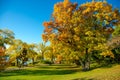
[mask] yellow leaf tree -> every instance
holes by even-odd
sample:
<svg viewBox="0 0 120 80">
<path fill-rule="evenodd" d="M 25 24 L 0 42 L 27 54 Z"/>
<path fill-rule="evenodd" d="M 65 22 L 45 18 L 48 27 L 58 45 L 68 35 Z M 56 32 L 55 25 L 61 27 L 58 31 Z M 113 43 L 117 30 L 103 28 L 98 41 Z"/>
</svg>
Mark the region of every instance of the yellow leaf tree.
<svg viewBox="0 0 120 80">
<path fill-rule="evenodd" d="M 75 54 L 79 60 L 82 66 L 83 70 L 89 70 L 90 68 L 90 59 L 92 51 L 98 49 L 101 45 L 105 45 L 106 41 L 110 38 L 111 33 L 114 31 L 113 26 L 116 25 L 120 22 L 120 15 L 119 10 L 115 9 L 113 10 L 111 5 L 106 2 L 107 1 L 101 2 L 101 1 L 96 2 L 94 1 L 83 4 L 78 7 L 77 3 L 72 3 L 68 0 L 64 0 L 63 2 L 60 2 L 54 5 L 54 11 L 53 11 L 51 20 L 49 22 L 45 22 L 43 23 L 44 27 L 45 27 L 44 32 L 42 35 L 44 41 L 49 41 L 52 43 L 57 42 L 55 43 L 60 43 L 63 45 L 63 49 L 65 47 L 71 48 L 70 49 L 75 52 Z M 105 49 L 103 47 L 99 49 Z"/>
</svg>

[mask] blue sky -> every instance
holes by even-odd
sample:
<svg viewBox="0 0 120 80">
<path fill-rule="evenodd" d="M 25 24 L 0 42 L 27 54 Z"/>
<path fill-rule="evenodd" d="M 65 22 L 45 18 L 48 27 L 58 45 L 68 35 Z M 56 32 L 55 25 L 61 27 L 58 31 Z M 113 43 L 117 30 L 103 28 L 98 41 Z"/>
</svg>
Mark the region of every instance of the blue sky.
<svg viewBox="0 0 120 80">
<path fill-rule="evenodd" d="M 49 21 L 51 14 L 52 13 L 54 4 L 58 2 L 62 1 L 64 0 L 0 0 L 0 29 L 4 29 L 6 28 L 11 30 L 15 33 L 15 37 L 16 39 L 20 39 L 25 42 L 30 43 L 38 43 L 42 42 L 41 34 L 42 34 L 44 29 L 43 25 L 42 25 L 44 21 Z M 113 5 L 113 7 L 116 7 L 120 9 L 120 0 L 107 0 L 108 2 L 109 3 Z M 92 1 L 90 0 L 69 0 L 72 2 L 76 2 L 80 4 L 85 3 L 87 1 Z"/>
</svg>

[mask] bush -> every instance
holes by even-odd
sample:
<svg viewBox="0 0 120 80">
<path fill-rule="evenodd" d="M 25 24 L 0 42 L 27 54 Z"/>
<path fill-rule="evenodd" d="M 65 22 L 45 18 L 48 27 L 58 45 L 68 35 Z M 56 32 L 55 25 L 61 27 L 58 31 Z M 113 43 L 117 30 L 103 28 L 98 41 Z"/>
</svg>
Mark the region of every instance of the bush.
<svg viewBox="0 0 120 80">
<path fill-rule="evenodd" d="M 47 60 L 42 60 L 41 63 L 46 64 L 52 65 L 51 64 L 53 63 L 51 61 Z"/>
</svg>

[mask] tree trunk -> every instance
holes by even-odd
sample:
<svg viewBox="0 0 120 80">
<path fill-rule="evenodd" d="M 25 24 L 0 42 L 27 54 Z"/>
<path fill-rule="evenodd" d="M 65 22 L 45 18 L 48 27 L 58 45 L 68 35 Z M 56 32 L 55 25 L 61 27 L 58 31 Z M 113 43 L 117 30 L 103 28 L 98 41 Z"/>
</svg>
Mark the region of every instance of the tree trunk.
<svg viewBox="0 0 120 80">
<path fill-rule="evenodd" d="M 19 62 L 17 57 L 16 60 L 16 66 L 18 66 Z"/>
<path fill-rule="evenodd" d="M 90 54 L 88 52 L 88 48 L 86 48 L 86 50 L 85 59 L 82 60 L 81 58 L 80 61 L 82 68 L 83 71 L 86 71 L 90 70 Z"/>
<path fill-rule="evenodd" d="M 53 65 L 54 61 L 54 55 L 52 55 L 51 58 L 51 62 Z"/>
<path fill-rule="evenodd" d="M 42 53 L 42 60 L 44 60 L 44 53 Z"/>
<path fill-rule="evenodd" d="M 81 65 L 80 60 L 76 60 L 75 58 L 74 63 L 78 66 L 80 66 Z"/>
<path fill-rule="evenodd" d="M 82 67 L 83 72 L 84 71 L 86 71 L 90 70 L 90 61 L 86 61 L 88 60 L 80 62 Z"/>
<path fill-rule="evenodd" d="M 34 66 L 34 58 L 32 58 L 32 63 Z"/>
</svg>

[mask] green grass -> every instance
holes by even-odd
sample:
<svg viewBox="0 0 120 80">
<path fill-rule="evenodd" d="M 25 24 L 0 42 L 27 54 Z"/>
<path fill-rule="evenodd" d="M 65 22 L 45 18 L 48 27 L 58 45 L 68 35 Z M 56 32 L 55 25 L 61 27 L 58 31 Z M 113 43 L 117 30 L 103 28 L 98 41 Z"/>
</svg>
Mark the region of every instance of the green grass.
<svg viewBox="0 0 120 80">
<path fill-rule="evenodd" d="M 52 66 L 46 65 L 37 65 L 39 66 L 29 67 L 28 67 L 21 69 L 20 70 L 14 67 L 14 71 L 13 69 L 12 71 L 13 67 L 11 67 L 7 70 L 3 72 L 0 72 L 0 80 L 120 80 L 120 65 L 116 65 L 109 67 L 104 67 L 91 70 L 86 72 L 82 72 L 80 68 L 78 67 L 67 65 L 50 65 Z"/>
</svg>

